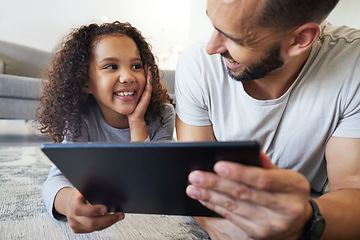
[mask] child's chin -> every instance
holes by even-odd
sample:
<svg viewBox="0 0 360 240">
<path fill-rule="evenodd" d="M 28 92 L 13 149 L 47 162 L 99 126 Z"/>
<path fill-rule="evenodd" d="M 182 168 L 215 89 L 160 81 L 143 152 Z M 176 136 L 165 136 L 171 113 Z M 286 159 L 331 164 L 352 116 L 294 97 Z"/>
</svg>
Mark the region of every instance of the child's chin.
<svg viewBox="0 0 360 240">
<path fill-rule="evenodd" d="M 123 109 L 120 111 L 118 111 L 119 114 L 124 115 L 128 115 L 134 112 L 135 108 L 131 109 Z"/>
</svg>

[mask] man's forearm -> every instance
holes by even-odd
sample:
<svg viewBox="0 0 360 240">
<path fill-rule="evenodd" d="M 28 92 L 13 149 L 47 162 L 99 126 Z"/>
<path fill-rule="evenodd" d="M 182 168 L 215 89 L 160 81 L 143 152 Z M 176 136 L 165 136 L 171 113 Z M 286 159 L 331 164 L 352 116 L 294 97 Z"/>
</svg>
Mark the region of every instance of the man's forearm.
<svg viewBox="0 0 360 240">
<path fill-rule="evenodd" d="M 315 200 L 319 207 L 322 214 L 326 221 L 326 225 L 324 233 L 322 239 L 360 239 L 360 206 L 359 202 L 360 196 L 360 190 L 355 190 L 345 189 L 343 190 L 338 190 L 330 192 L 326 194 Z"/>
</svg>

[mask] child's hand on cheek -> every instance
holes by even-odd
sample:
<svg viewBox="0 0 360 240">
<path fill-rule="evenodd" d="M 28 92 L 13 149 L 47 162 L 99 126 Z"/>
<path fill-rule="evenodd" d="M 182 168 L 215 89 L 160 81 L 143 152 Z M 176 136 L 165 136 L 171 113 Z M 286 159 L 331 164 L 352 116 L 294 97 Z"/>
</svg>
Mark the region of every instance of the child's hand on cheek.
<svg viewBox="0 0 360 240">
<path fill-rule="evenodd" d="M 135 109 L 132 113 L 128 115 L 129 126 L 131 135 L 131 141 L 144 141 L 147 139 L 148 135 L 146 127 L 145 118 L 144 120 L 145 113 L 148 107 L 151 97 L 152 90 L 151 79 L 151 74 L 150 67 L 146 65 L 145 64 L 146 78 L 146 83 L 145 88 L 140 99 L 140 100 Z"/>
<path fill-rule="evenodd" d="M 150 67 L 149 68 L 146 64 L 145 66 L 146 76 L 146 83 L 145 88 L 140 99 L 140 100 L 135 109 L 132 113 L 128 115 L 129 125 L 131 125 L 131 122 L 144 121 L 144 116 L 150 101 L 152 90 L 151 80 L 151 76 Z"/>
</svg>

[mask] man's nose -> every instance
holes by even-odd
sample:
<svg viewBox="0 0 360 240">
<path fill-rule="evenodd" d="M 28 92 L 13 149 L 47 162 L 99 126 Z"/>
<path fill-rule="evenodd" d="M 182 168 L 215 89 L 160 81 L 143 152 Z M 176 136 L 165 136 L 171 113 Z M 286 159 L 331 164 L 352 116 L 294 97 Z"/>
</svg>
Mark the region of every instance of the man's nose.
<svg viewBox="0 0 360 240">
<path fill-rule="evenodd" d="M 131 70 L 127 69 L 123 69 L 120 73 L 119 80 L 120 83 L 132 83 L 136 80 L 135 79 L 134 75 L 133 75 Z"/>
<path fill-rule="evenodd" d="M 207 44 L 206 48 L 206 52 L 210 55 L 211 55 L 219 53 L 223 53 L 227 52 L 227 50 L 224 44 L 226 37 L 222 35 L 219 31 L 215 30 L 214 30 Z"/>
</svg>

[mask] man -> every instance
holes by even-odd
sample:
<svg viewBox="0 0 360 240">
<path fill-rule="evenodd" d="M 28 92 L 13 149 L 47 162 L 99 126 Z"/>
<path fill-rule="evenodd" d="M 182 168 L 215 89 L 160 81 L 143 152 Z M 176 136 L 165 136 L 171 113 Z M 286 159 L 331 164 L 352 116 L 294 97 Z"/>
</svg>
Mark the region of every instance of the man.
<svg viewBox="0 0 360 240">
<path fill-rule="evenodd" d="M 263 167 L 259 168 L 222 161 L 213 166 L 215 173 L 196 171 L 189 174 L 190 185 L 186 193 L 225 218 L 196 218 L 199 225 L 208 232 L 212 239 L 320 239 L 360 239 L 360 32 L 346 27 L 335 27 L 324 20 L 339 0 L 208 0 L 207 14 L 215 29 L 207 45 L 197 42 L 182 53 L 176 70 L 177 132 L 179 141 L 215 141 L 256 140 L 261 144 L 263 151 L 260 155 Z M 324 195 L 316 199 L 309 196 L 311 190 Z M 325 189 L 328 180 L 329 189 Z"/>
</svg>

